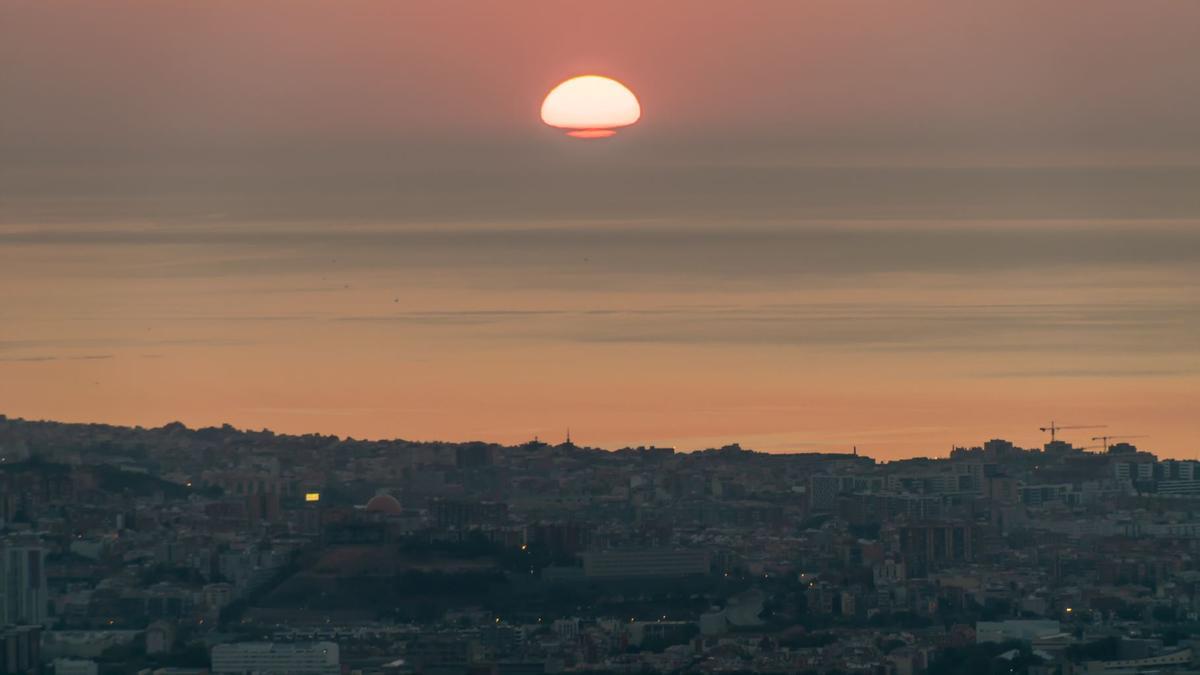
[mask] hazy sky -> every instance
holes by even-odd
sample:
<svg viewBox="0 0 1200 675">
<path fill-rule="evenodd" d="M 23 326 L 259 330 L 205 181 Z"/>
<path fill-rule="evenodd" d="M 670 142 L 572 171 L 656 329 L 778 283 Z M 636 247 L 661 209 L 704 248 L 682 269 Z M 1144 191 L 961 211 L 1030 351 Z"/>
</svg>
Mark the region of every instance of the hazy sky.
<svg viewBox="0 0 1200 675">
<path fill-rule="evenodd" d="M 1107 424 L 1111 434 L 1148 434 L 1142 446 L 1169 456 L 1196 457 L 1200 378 L 1200 6 L 1194 1 L 830 2 L 45 2 L 0 0 L 0 412 L 18 416 L 156 425 L 172 420 L 363 436 L 518 441 L 537 435 L 603 445 L 666 443 L 689 449 L 732 441 L 767 450 L 859 449 L 883 457 L 935 453 L 998 436 L 1034 446 L 1045 422 Z M 588 71 L 618 77 L 641 98 L 644 119 L 612 140 L 578 141 L 539 124 L 542 96 L 561 79 Z"/>
</svg>

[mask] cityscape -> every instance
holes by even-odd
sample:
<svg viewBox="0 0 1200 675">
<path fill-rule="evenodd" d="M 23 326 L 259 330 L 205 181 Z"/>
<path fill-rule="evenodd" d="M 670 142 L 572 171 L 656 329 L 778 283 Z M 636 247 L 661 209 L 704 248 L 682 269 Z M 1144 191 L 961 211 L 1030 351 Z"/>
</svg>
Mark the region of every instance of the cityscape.
<svg viewBox="0 0 1200 675">
<path fill-rule="evenodd" d="M 1200 675 L 1200 0 L 0 0 L 0 675 Z"/>
<path fill-rule="evenodd" d="M 1200 627 L 1200 461 L 1163 459 L 1119 436 L 1096 436 L 1090 425 L 1048 425 L 1043 447 L 1023 449 L 998 438 L 954 449 L 949 456 L 878 462 L 864 452 L 771 454 L 730 446 L 686 453 L 659 446 L 605 450 L 545 439 L 514 445 L 381 441 L 173 424 L 151 428 L 0 419 L 2 662 L 6 673 L 208 673 L 544 673 L 737 672 L 871 674 L 1188 672 L 1197 666 L 1192 637 Z"/>
</svg>

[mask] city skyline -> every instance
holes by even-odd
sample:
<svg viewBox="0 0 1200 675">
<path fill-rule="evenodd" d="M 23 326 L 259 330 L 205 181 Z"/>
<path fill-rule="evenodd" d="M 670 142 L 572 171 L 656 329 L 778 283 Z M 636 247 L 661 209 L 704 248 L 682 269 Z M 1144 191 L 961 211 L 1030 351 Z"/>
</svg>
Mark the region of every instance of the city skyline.
<svg viewBox="0 0 1200 675">
<path fill-rule="evenodd" d="M 1200 675 L 1200 1 L 1160 0 L 0 0 L 0 675 L 749 675 Z"/>
</svg>

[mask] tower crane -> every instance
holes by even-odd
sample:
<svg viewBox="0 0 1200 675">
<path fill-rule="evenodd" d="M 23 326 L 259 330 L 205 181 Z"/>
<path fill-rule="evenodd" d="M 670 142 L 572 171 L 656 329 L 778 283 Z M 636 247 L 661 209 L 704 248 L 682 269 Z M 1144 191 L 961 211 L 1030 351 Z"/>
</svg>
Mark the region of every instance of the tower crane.
<svg viewBox="0 0 1200 675">
<path fill-rule="evenodd" d="M 1117 436 L 1115 435 L 1111 436 L 1106 435 L 1102 436 L 1092 437 L 1091 440 L 1101 440 L 1104 448 L 1105 453 L 1109 452 L 1110 446 L 1109 440 L 1124 440 L 1128 439 L 1145 438 L 1149 436 L 1145 435 L 1125 435 Z"/>
<path fill-rule="evenodd" d="M 1098 428 L 1106 428 L 1107 425 L 1078 425 L 1062 426 L 1058 425 L 1052 420 L 1048 426 L 1038 428 L 1043 432 L 1049 432 L 1051 437 L 1051 442 L 1055 442 L 1057 432 L 1061 430 L 1093 429 Z"/>
</svg>

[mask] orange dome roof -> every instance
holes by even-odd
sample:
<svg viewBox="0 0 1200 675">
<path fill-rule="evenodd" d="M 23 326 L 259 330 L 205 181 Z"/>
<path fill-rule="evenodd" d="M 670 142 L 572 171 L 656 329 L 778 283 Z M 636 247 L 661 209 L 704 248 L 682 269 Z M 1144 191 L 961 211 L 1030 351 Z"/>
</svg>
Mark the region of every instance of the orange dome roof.
<svg viewBox="0 0 1200 675">
<path fill-rule="evenodd" d="M 390 495 L 384 494 L 380 494 L 371 498 L 365 505 L 365 510 L 375 512 L 390 514 L 398 514 L 402 513 L 402 508 L 399 502 L 395 498 Z"/>
</svg>

